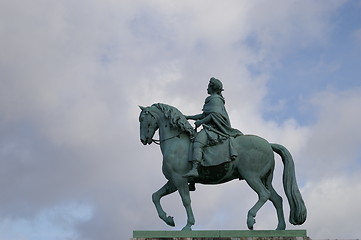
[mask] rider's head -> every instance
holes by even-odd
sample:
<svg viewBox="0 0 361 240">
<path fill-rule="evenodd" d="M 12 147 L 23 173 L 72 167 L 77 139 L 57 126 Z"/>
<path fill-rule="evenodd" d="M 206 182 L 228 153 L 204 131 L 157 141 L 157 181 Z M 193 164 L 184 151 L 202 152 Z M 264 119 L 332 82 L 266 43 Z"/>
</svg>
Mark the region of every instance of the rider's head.
<svg viewBox="0 0 361 240">
<path fill-rule="evenodd" d="M 212 90 L 212 92 L 219 94 L 221 94 L 221 93 L 224 89 L 223 90 L 223 85 L 221 81 L 220 80 L 213 77 L 212 77 L 209 82 L 208 88 Z"/>
</svg>

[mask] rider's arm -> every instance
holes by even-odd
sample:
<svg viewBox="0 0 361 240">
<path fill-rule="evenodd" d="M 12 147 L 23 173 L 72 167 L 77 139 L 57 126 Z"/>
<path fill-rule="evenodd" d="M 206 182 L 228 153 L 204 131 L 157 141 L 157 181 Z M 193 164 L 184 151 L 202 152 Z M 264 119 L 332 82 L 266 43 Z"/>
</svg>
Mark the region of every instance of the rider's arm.
<svg viewBox="0 0 361 240">
<path fill-rule="evenodd" d="M 200 119 L 204 118 L 204 114 L 203 113 L 201 114 L 193 115 L 187 116 L 189 115 L 185 115 L 186 119 L 196 120 L 200 120 Z"/>
<path fill-rule="evenodd" d="M 195 123 L 196 127 L 200 126 L 200 125 L 209 123 L 210 122 L 212 118 L 210 114 L 208 115 L 202 119 L 196 121 Z"/>
</svg>

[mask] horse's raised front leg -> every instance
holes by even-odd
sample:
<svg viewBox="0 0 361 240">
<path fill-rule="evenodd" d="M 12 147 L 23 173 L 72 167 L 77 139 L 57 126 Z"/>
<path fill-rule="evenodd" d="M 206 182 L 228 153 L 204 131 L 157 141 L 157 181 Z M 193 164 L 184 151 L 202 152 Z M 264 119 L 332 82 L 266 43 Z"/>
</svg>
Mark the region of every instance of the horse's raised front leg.
<svg viewBox="0 0 361 240">
<path fill-rule="evenodd" d="M 193 224 L 194 225 L 195 224 L 195 220 L 191 206 L 191 201 L 189 189 L 187 180 L 182 176 L 179 176 L 178 180 L 179 181 L 175 180 L 175 184 L 181 197 L 184 208 L 185 207 L 187 215 L 187 224 L 183 227 L 182 231 L 186 230 L 190 231 Z"/>
<path fill-rule="evenodd" d="M 265 187 L 260 178 L 256 177 L 248 179 L 246 179 L 247 182 L 252 189 L 258 194 L 258 198 L 259 198 L 255 205 L 248 211 L 247 221 L 247 225 L 250 230 L 253 230 L 253 227 L 255 223 L 255 219 L 256 215 L 259 210 L 265 203 L 270 197 L 270 191 Z"/>
<path fill-rule="evenodd" d="M 152 194 L 152 199 L 155 206 L 158 214 L 161 219 L 166 223 L 169 225 L 174 227 L 175 225 L 173 217 L 169 216 L 168 217 L 166 213 L 163 209 L 161 205 L 160 200 L 162 197 L 172 193 L 176 191 L 177 189 L 169 180 L 165 185 L 156 192 Z"/>
</svg>

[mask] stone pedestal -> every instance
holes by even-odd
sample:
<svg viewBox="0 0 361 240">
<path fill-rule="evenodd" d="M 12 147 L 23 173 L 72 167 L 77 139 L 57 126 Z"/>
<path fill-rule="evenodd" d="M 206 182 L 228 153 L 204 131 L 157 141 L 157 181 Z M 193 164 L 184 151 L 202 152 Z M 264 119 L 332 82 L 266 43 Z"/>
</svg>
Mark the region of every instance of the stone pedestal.
<svg viewBox="0 0 361 240">
<path fill-rule="evenodd" d="M 133 231 L 133 238 L 130 240 L 310 240 L 307 236 L 306 230 L 255 230 L 251 231 L 247 230 L 214 230 L 210 231 Z"/>
</svg>

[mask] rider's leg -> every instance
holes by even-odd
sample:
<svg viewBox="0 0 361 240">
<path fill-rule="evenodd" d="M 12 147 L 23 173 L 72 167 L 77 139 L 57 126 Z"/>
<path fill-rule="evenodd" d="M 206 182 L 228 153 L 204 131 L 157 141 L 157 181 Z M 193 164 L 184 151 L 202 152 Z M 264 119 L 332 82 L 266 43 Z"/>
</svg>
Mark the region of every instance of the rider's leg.
<svg viewBox="0 0 361 240">
<path fill-rule="evenodd" d="M 203 148 L 207 139 L 207 136 L 204 130 L 201 130 L 197 135 L 194 141 L 193 146 L 193 152 L 192 161 L 193 165 L 191 170 L 186 174 L 185 173 L 184 177 L 197 177 L 199 176 L 198 169 L 203 157 L 203 152 L 202 148 Z"/>
</svg>

